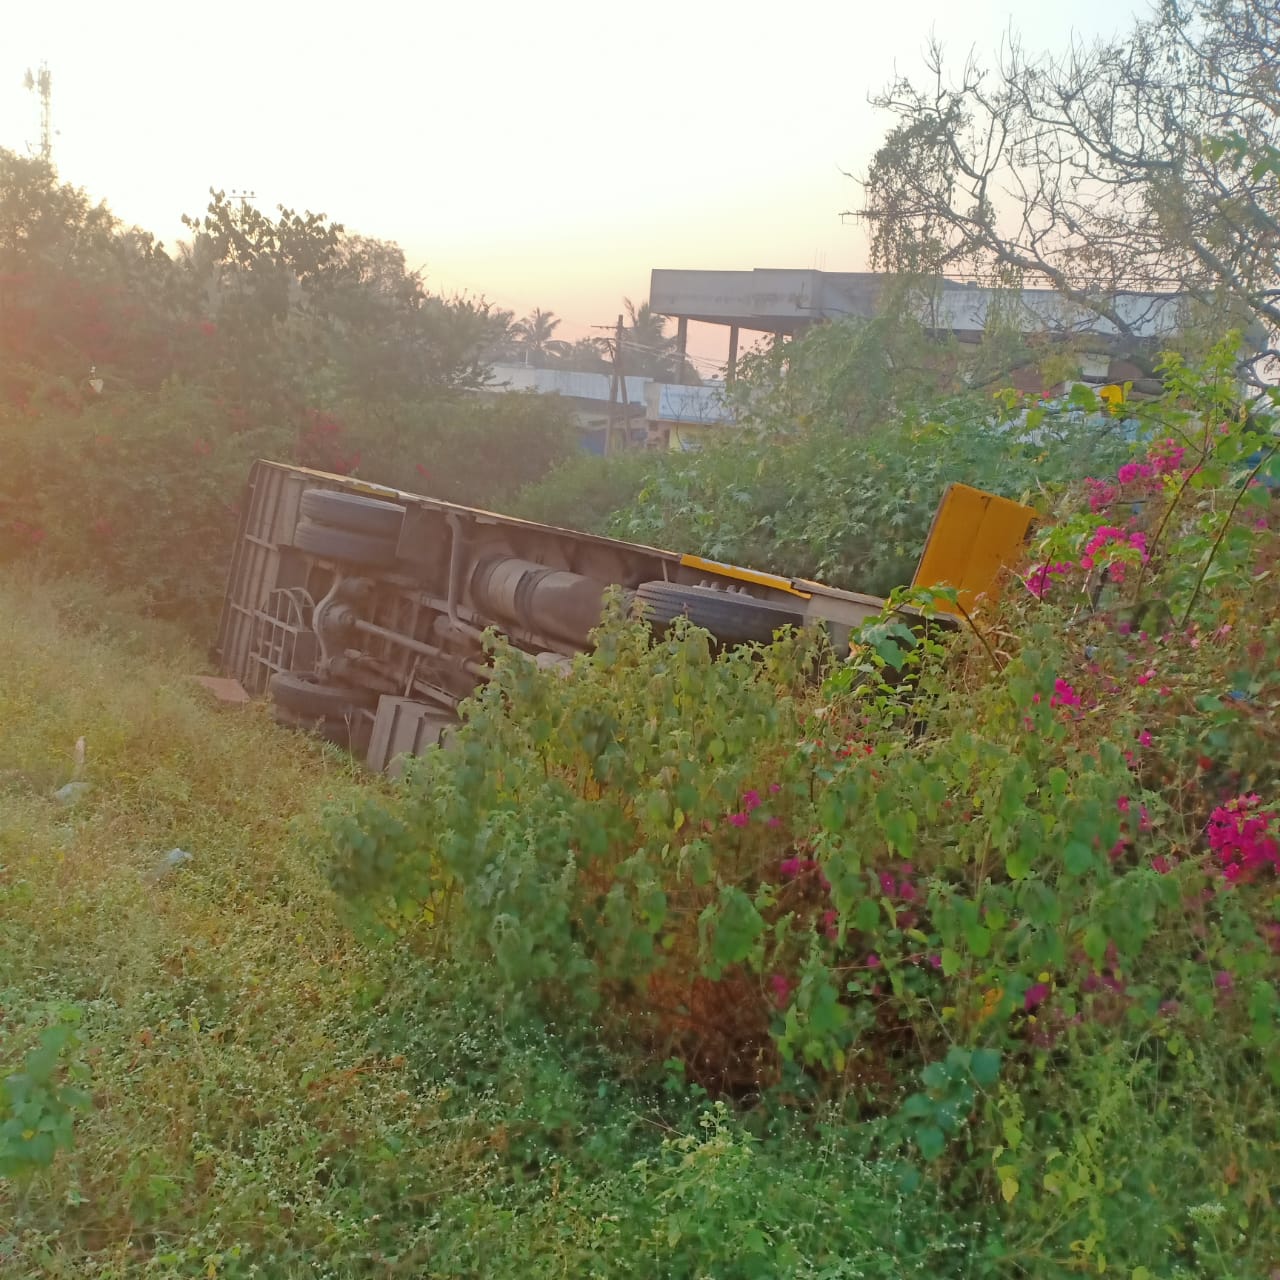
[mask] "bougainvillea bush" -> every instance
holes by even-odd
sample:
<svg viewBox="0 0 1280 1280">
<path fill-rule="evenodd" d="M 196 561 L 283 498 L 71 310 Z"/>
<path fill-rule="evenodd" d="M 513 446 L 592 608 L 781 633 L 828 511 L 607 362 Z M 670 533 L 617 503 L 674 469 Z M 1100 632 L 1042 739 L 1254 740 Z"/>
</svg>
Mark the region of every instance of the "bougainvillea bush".
<svg viewBox="0 0 1280 1280">
<path fill-rule="evenodd" d="M 1201 372 L 1169 365 L 1170 396 L 1138 412 L 1141 444 L 1118 472 L 1085 478 L 1044 527 L 999 604 L 979 608 L 954 632 L 905 624 L 899 604 L 930 613 L 940 592 L 895 600 L 847 658 L 797 635 L 765 648 L 718 652 L 703 632 L 677 627 L 661 638 L 617 615 L 565 678 L 499 647 L 497 677 L 473 701 L 452 749 L 424 759 L 396 797 L 334 818 L 335 882 L 386 929 L 449 944 L 483 960 L 510 996 L 577 1013 L 632 1050 L 638 1071 L 676 1071 L 745 1105 L 835 1108 L 899 1162 L 905 1186 L 937 1178 L 959 1206 L 1001 1217 L 999 1250 L 1009 1274 L 1266 1275 L 1280 1260 L 1273 1196 L 1280 1169 L 1280 725 L 1280 548 L 1267 478 L 1277 472 L 1271 418 L 1236 403 L 1224 361 Z"/>
</svg>

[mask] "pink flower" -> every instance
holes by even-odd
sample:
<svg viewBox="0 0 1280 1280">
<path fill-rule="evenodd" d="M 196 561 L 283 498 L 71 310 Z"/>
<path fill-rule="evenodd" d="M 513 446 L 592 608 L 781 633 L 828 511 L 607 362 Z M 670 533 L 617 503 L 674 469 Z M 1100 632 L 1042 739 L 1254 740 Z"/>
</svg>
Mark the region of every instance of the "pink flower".
<svg viewBox="0 0 1280 1280">
<path fill-rule="evenodd" d="M 1050 707 L 1060 707 L 1081 706 L 1081 700 L 1079 695 L 1071 684 L 1063 679 L 1059 678 L 1055 680 L 1054 692 L 1050 699 Z"/>
<path fill-rule="evenodd" d="M 1216 972 L 1214 980 L 1215 984 L 1220 990 L 1229 991 L 1233 988 L 1233 979 L 1231 973 L 1225 970 Z"/>
<path fill-rule="evenodd" d="M 1224 878 L 1232 882 L 1251 877 L 1264 867 L 1270 865 L 1274 871 L 1280 871 L 1280 842 L 1271 832 L 1273 814 L 1257 812 L 1262 800 L 1257 794 L 1251 793 L 1236 798 L 1214 809 L 1209 820 L 1207 834 L 1210 847 L 1222 865 Z"/>
<path fill-rule="evenodd" d="M 814 861 L 793 856 L 782 861 L 779 865 L 779 871 L 784 879 L 793 879 L 815 868 L 816 864 Z"/>
<path fill-rule="evenodd" d="M 1147 730 L 1142 730 L 1138 736 L 1139 746 L 1146 747 L 1150 747 L 1153 741 L 1152 734 Z"/>
<path fill-rule="evenodd" d="M 1116 500 L 1117 494 L 1116 487 L 1093 478 L 1086 478 L 1084 483 L 1089 494 L 1089 502 L 1090 510 L 1095 513 Z"/>
<path fill-rule="evenodd" d="M 1038 982 L 1029 987 L 1024 994 L 1024 1010 L 1029 1012 L 1039 1006 L 1050 995 L 1050 989 L 1047 984 Z"/>
<path fill-rule="evenodd" d="M 1070 562 L 1044 563 L 1033 569 L 1024 581 L 1024 585 L 1031 594 L 1037 598 L 1042 598 L 1050 585 L 1050 577 L 1058 576 L 1071 572 L 1072 566 Z"/>
<path fill-rule="evenodd" d="M 747 826 L 749 822 L 749 816 L 747 813 L 739 812 L 728 815 L 727 822 L 733 826 L 738 828 L 742 828 Z"/>
<path fill-rule="evenodd" d="M 786 1003 L 793 987 L 791 980 L 781 973 L 775 973 L 770 976 L 769 982 L 775 1004 L 781 1006 Z"/>
<path fill-rule="evenodd" d="M 782 789 L 780 784 L 776 782 L 769 784 L 769 789 L 770 793 L 775 794 L 779 793 Z"/>
<path fill-rule="evenodd" d="M 835 940 L 838 935 L 837 912 L 832 909 L 828 909 L 823 913 L 822 920 L 822 927 L 824 932 L 829 939 Z"/>
<path fill-rule="evenodd" d="M 1141 675 L 1137 677 L 1135 683 L 1140 686 L 1145 686 L 1151 682 L 1155 677 L 1157 673 L 1154 669 L 1148 669 Z"/>
<path fill-rule="evenodd" d="M 770 828 L 777 828 L 781 826 L 781 818 L 775 815 L 776 816 L 770 816 L 766 821 L 766 826 Z"/>
<path fill-rule="evenodd" d="M 761 803 L 759 792 L 753 789 L 746 792 L 741 798 L 743 807 L 748 813 L 759 807 Z"/>
<path fill-rule="evenodd" d="M 868 954 L 866 961 L 866 966 L 871 969 L 875 969 L 881 967 L 881 961 L 879 956 L 875 952 Z"/>
</svg>

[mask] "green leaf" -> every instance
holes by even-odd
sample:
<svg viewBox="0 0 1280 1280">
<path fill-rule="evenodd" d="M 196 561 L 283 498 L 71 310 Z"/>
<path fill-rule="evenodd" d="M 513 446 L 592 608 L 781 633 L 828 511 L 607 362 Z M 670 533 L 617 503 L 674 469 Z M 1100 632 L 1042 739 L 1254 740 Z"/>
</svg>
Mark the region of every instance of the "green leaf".
<svg viewBox="0 0 1280 1280">
<path fill-rule="evenodd" d="M 941 1090 L 945 1088 L 950 1078 L 946 1063 L 939 1061 L 928 1063 L 921 1071 L 921 1079 L 930 1090 Z"/>
<path fill-rule="evenodd" d="M 980 1087 L 989 1088 L 995 1084 L 999 1076 L 1001 1056 L 1000 1051 L 992 1048 L 982 1048 L 974 1051 L 970 1061 L 970 1070 L 975 1081 Z"/>
<path fill-rule="evenodd" d="M 1005 861 L 1006 871 L 1010 878 L 1015 881 L 1022 880 L 1029 874 L 1032 864 L 1030 853 L 1022 850 L 1017 850 L 1008 854 Z"/>
<path fill-rule="evenodd" d="M 765 923 L 751 899 L 741 890 L 733 886 L 726 886 L 721 892 L 718 912 L 715 918 L 715 928 L 712 952 L 716 962 L 721 966 L 739 963 L 749 956 L 755 943 L 764 931 Z"/>
<path fill-rule="evenodd" d="M 899 1112 L 908 1119 L 924 1119 L 932 1115 L 934 1110 L 934 1103 L 925 1094 L 915 1093 L 906 1098 Z"/>
<path fill-rule="evenodd" d="M 966 941 L 971 951 L 975 957 L 984 958 L 990 954 L 991 944 L 991 934 L 989 929 L 982 925 L 972 925 L 965 932 Z"/>
<path fill-rule="evenodd" d="M 1088 845 L 1080 841 L 1073 841 L 1068 843 L 1064 851 L 1064 865 L 1069 874 L 1076 876 L 1082 875 L 1090 869 L 1095 863 L 1093 851 Z"/>
<path fill-rule="evenodd" d="M 935 1125 L 920 1127 L 916 1132 L 915 1137 L 917 1145 L 923 1158 L 928 1161 L 936 1160 L 943 1152 L 945 1145 L 945 1136 L 941 1128 Z"/>
<path fill-rule="evenodd" d="M 941 963 L 944 976 L 951 977 L 958 973 L 961 967 L 961 958 L 957 952 L 950 948 L 944 947 L 941 952 Z"/>
<path fill-rule="evenodd" d="M 1101 926 L 1095 923 L 1088 926 L 1083 937 L 1083 945 L 1087 956 L 1095 966 L 1100 965 L 1105 956 L 1108 940 L 1107 935 Z"/>
<path fill-rule="evenodd" d="M 869 933 L 875 930 L 880 921 L 880 906 L 876 899 L 867 897 L 860 900 L 855 910 L 853 920 L 854 927 L 860 932 Z"/>
<path fill-rule="evenodd" d="M 832 788 L 828 788 L 823 794 L 818 807 L 819 822 L 825 830 L 834 832 L 842 829 L 845 824 L 846 814 L 844 802 L 839 792 Z"/>
</svg>

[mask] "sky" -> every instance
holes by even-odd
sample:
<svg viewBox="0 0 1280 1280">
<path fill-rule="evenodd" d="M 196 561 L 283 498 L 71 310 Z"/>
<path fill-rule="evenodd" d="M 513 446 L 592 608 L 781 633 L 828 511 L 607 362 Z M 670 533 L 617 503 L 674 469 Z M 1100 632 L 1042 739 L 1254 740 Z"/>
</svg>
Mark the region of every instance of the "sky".
<svg viewBox="0 0 1280 1280">
<path fill-rule="evenodd" d="M 258 207 L 321 211 L 357 233 L 396 241 L 434 291 L 482 296 L 520 316 L 538 306 L 562 318 L 557 336 L 575 339 L 615 320 L 624 298 L 645 299 L 651 268 L 749 269 L 753 266 L 866 270 L 866 237 L 857 222 L 839 214 L 860 204 L 858 183 L 889 123 L 867 100 L 897 74 L 919 76 L 927 43 L 935 36 L 958 65 L 970 51 L 988 59 L 1012 28 L 1030 49 L 1062 51 L 1071 39 L 1117 34 L 1143 5 L 1121 0 L 1078 0 L 1070 5 L 992 3 L 984 0 L 890 4 L 850 0 L 654 0 L 620 7 L 597 0 L 450 0 L 365 0 L 358 4 L 226 1 L 198 6 L 148 0 L 13 2 L 6 11 L 0 58 L 0 146 L 26 152 L 39 144 L 39 106 L 22 77 L 45 61 L 52 76 L 53 159 L 62 177 L 171 244 L 182 237 L 181 214 L 203 212 L 210 187 L 253 194 Z M 689 343 L 707 371 L 725 358 L 725 333 L 694 325 Z"/>
</svg>

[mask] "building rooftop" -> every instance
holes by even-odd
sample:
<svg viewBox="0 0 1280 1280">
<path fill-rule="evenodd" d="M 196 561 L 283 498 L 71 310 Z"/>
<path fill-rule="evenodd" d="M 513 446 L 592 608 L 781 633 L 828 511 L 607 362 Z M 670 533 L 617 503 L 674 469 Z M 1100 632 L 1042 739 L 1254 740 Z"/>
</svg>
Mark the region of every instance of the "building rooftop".
<svg viewBox="0 0 1280 1280">
<path fill-rule="evenodd" d="M 871 318 L 877 314 L 883 294 L 893 278 L 883 273 L 755 268 L 749 271 L 652 270 L 649 300 L 653 311 L 664 316 L 784 335 L 794 334 L 819 321 L 850 317 Z M 1118 337 L 1116 325 L 1049 288 L 997 290 L 969 283 L 942 278 L 935 296 L 920 305 L 920 319 L 928 329 L 978 336 L 997 313 L 1017 324 L 1021 331 Z M 1119 316 L 1143 341 L 1160 341 L 1179 331 L 1182 301 L 1177 295 L 1134 292 L 1112 294 L 1107 300 Z"/>
</svg>

